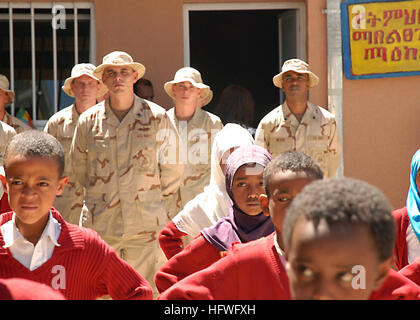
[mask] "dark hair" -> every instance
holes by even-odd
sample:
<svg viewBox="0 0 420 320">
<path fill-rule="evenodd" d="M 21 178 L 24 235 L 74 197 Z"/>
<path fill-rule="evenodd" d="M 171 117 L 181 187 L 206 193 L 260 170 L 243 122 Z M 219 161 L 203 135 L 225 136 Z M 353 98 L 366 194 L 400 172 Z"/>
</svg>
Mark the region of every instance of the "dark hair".
<svg viewBox="0 0 420 320">
<path fill-rule="evenodd" d="M 392 208 L 384 194 L 377 188 L 365 182 L 350 178 L 332 178 L 324 180 L 315 181 L 303 188 L 301 192 L 297 195 L 287 210 L 283 226 L 283 240 L 286 248 L 289 248 L 293 230 L 299 218 L 303 218 L 316 224 L 323 220 L 330 226 L 336 223 L 348 223 L 363 224 L 368 226 L 373 238 L 378 255 L 378 257 L 381 262 L 392 256 L 395 237 L 395 229 L 394 220 L 392 214 Z"/>
<path fill-rule="evenodd" d="M 48 159 L 55 159 L 59 166 L 59 177 L 63 175 L 65 163 L 65 157 L 63 148 L 59 141 L 53 136 L 45 132 L 34 129 L 31 129 L 20 133 L 13 137 L 6 148 L 4 158 L 4 166 L 6 171 L 8 158 L 10 154 L 34 157 L 38 157 Z"/>
<path fill-rule="evenodd" d="M 239 123 L 243 124 L 248 127 L 251 126 L 254 120 L 254 114 L 255 104 L 254 100 L 250 91 L 243 87 L 239 85 L 229 85 L 222 91 L 221 96 L 214 110 L 215 114 L 217 114 L 222 120 L 224 124 L 229 123 Z"/>
<path fill-rule="evenodd" d="M 137 91 L 138 86 L 143 85 L 148 86 L 153 88 L 152 82 L 149 80 L 145 78 L 141 78 L 137 80 L 133 85 L 134 92 L 138 92 Z"/>
<path fill-rule="evenodd" d="M 263 180 L 265 192 L 268 197 L 270 197 L 269 186 L 272 176 L 277 173 L 281 171 L 285 171 L 289 170 L 293 172 L 305 172 L 309 176 L 319 179 L 323 179 L 323 174 L 322 170 L 320 166 L 314 159 L 302 152 L 298 151 L 286 151 L 276 156 L 267 166 L 264 171 Z"/>
</svg>

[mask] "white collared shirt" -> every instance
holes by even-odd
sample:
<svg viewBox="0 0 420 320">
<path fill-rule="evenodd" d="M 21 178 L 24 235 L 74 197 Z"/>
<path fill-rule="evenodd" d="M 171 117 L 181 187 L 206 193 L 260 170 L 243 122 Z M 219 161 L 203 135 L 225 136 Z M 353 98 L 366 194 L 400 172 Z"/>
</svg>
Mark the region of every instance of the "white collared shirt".
<svg viewBox="0 0 420 320">
<path fill-rule="evenodd" d="M 419 257 L 420 257 L 420 245 L 419 241 L 416 236 L 412 227 L 411 223 L 409 223 L 406 234 L 407 251 L 407 255 L 408 263 L 410 264 Z"/>
<path fill-rule="evenodd" d="M 277 241 L 277 233 L 275 233 L 274 238 L 274 243 L 276 250 L 279 255 L 282 262 L 284 266 L 286 266 L 286 262 L 284 256 L 284 252 L 280 247 Z"/>
<path fill-rule="evenodd" d="M 3 247 L 9 249 L 14 258 L 31 271 L 36 269 L 50 259 L 54 250 L 55 246 L 60 246 L 57 241 L 61 232 L 61 224 L 54 218 L 50 211 L 48 221 L 40 238 L 35 246 L 30 242 L 24 238 L 17 228 L 15 221 L 15 212 L 13 215 L 12 219 L 1 226 L 1 230 L 5 243 Z"/>
</svg>

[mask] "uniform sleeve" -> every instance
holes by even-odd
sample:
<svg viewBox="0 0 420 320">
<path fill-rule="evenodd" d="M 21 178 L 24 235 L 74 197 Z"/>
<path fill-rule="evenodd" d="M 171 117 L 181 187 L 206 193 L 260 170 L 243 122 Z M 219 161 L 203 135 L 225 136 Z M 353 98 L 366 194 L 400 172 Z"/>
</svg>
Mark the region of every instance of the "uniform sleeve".
<svg viewBox="0 0 420 320">
<path fill-rule="evenodd" d="M 47 123 L 44 128 L 44 132 L 48 133 L 52 135 L 57 138 L 57 127 L 53 120 L 51 118 Z"/>
<path fill-rule="evenodd" d="M 154 278 L 156 286 L 160 293 L 161 293 L 179 281 L 192 274 L 209 266 L 221 258 L 220 252 L 212 245 L 200 234 L 200 235 L 193 240 L 185 249 L 171 258 L 159 269 Z"/>
<path fill-rule="evenodd" d="M 159 149 L 159 163 L 161 186 L 162 195 L 164 200 L 169 221 L 181 210 L 180 191 L 181 176 L 183 171 L 183 165 L 176 162 L 176 131 L 165 112 L 161 120 L 160 128 L 158 133 L 157 140 L 160 144 Z"/>
<path fill-rule="evenodd" d="M 328 173 L 328 177 L 332 177 L 335 176 L 340 163 L 342 150 L 341 141 L 338 130 L 337 125 L 335 120 L 334 119 L 331 125 L 331 134 L 329 148 L 330 158 L 329 156 Z"/>
<path fill-rule="evenodd" d="M 10 126 L 4 123 L 0 128 L 0 131 L 2 131 L 0 135 L 0 166 L 4 166 L 4 155 L 6 147 L 14 136 L 17 134 L 15 130 Z"/>
<path fill-rule="evenodd" d="M 238 280 L 242 274 L 237 266 L 235 254 L 228 254 L 227 256 L 217 261 L 207 268 L 204 269 L 192 274 L 180 281 L 176 283 L 171 287 L 162 293 L 158 298 L 160 300 L 235 300 L 238 296 L 238 288 L 240 288 Z"/>
<path fill-rule="evenodd" d="M 168 260 L 169 259 L 183 250 L 183 242 L 182 237 L 186 236 L 187 234 L 178 229 L 174 223 L 171 220 L 160 232 L 158 238 L 159 244 Z"/>
<path fill-rule="evenodd" d="M 265 127 L 262 120 L 257 127 L 255 134 L 255 144 L 259 146 L 263 147 L 268 150 L 269 146 L 267 142 L 267 140 L 265 136 Z"/>
<path fill-rule="evenodd" d="M 76 127 L 70 149 L 69 156 L 69 163 L 68 167 L 71 173 L 70 180 L 75 181 L 82 185 L 83 187 L 87 188 L 87 154 L 88 150 L 86 136 L 87 138 L 86 121 L 79 121 Z"/>
</svg>

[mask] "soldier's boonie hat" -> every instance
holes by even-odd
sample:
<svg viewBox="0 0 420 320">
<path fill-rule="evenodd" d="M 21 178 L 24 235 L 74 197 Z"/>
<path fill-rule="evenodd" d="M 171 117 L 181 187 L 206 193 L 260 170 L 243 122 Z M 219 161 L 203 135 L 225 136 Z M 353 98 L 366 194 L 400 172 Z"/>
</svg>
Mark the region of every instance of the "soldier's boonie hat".
<svg viewBox="0 0 420 320">
<path fill-rule="evenodd" d="M 291 59 L 286 61 L 285 61 L 282 67 L 282 69 L 280 73 L 273 77 L 273 82 L 276 87 L 282 88 L 282 84 L 283 80 L 282 78 L 283 74 L 289 71 L 293 71 L 297 73 L 301 73 L 308 74 L 309 76 L 310 83 L 310 87 L 314 87 L 318 84 L 319 80 L 318 76 L 317 76 L 312 72 L 309 70 L 309 66 L 305 61 L 298 59 Z"/>
<path fill-rule="evenodd" d="M 145 67 L 142 63 L 134 62 L 132 58 L 128 53 L 120 51 L 114 51 L 103 57 L 102 64 L 98 66 L 95 70 L 93 74 L 98 78 L 102 79 L 102 74 L 105 69 L 110 66 L 130 66 L 134 71 L 138 73 L 138 80 L 145 74 Z"/>
<path fill-rule="evenodd" d="M 92 64 L 88 63 L 79 63 L 81 64 L 76 64 L 72 69 L 70 77 L 66 79 L 64 84 L 62 87 L 63 91 L 68 95 L 72 97 L 76 97 L 75 96 L 70 86 L 74 79 L 78 78 L 84 75 L 88 76 L 95 80 L 99 82 L 101 86 L 100 89 L 97 94 L 97 98 L 101 97 L 108 91 L 107 87 L 103 84 L 101 80 L 93 75 L 93 71 L 94 71 L 96 67 Z"/>
<path fill-rule="evenodd" d="M 194 86 L 201 89 L 200 97 L 203 99 L 207 98 L 210 92 L 210 87 L 203 83 L 201 75 L 199 71 L 191 67 L 185 67 L 178 70 L 175 75 L 174 80 L 165 83 L 164 88 L 165 92 L 173 99 L 175 99 L 172 90 L 172 86 L 177 83 L 184 82 L 190 82 Z M 210 102 L 210 99 L 206 104 Z"/>
<path fill-rule="evenodd" d="M 213 97 L 213 91 L 210 89 L 208 94 L 206 98 L 204 100 L 201 107 L 203 107 L 210 103 Z"/>
<path fill-rule="evenodd" d="M 7 77 L 1 74 L 0 75 L 0 89 L 4 91 L 7 94 L 9 98 L 5 105 L 7 106 L 7 105 L 11 104 L 14 100 L 15 95 L 14 91 L 10 90 L 9 83 L 9 81 Z"/>
</svg>

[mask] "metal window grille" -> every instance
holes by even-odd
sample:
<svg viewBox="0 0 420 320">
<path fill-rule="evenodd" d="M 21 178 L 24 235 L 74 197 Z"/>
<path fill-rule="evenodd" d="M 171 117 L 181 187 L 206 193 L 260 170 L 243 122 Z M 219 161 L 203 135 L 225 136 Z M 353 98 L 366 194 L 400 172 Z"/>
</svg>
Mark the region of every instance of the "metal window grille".
<svg viewBox="0 0 420 320">
<path fill-rule="evenodd" d="M 18 116 L 26 111 L 29 113 L 34 127 L 41 129 L 52 115 L 61 109 L 73 103 L 73 99 L 65 94 L 61 88 L 66 78 L 70 76 L 72 67 L 77 63 L 88 62 L 95 64 L 95 30 L 94 7 L 92 3 L 42 2 L 0 2 L 0 73 L 5 75 L 9 78 L 11 89 L 15 91 L 15 100 L 10 109 L 10 114 Z"/>
</svg>

